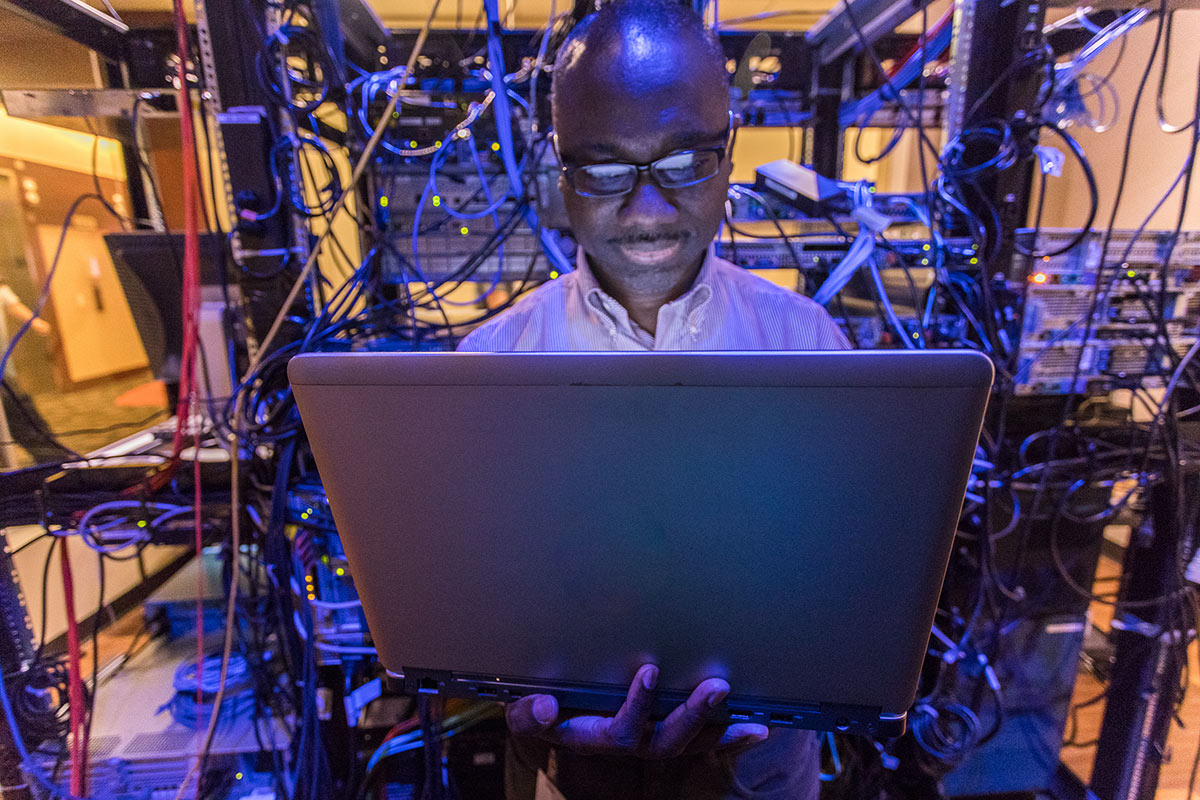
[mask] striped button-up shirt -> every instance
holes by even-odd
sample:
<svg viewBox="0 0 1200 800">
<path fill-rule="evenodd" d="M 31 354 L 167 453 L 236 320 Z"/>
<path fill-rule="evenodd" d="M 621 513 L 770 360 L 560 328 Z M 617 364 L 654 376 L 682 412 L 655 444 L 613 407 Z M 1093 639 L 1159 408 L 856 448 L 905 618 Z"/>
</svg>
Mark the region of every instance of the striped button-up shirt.
<svg viewBox="0 0 1200 800">
<path fill-rule="evenodd" d="M 632 320 L 623 306 L 600 288 L 581 250 L 576 270 L 535 290 L 510 309 L 477 328 L 462 340 L 457 350 L 479 352 L 795 350 L 848 349 L 847 339 L 823 307 L 813 300 L 774 284 L 716 256 L 711 246 L 693 286 L 682 296 L 663 305 L 658 311 L 656 332 L 652 335 Z"/>
</svg>

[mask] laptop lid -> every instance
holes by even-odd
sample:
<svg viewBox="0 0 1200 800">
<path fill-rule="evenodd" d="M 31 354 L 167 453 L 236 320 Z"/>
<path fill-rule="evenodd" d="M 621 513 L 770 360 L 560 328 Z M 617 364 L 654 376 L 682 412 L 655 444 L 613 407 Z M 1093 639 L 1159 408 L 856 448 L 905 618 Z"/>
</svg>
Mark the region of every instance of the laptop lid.
<svg viewBox="0 0 1200 800">
<path fill-rule="evenodd" d="M 639 664 L 656 663 L 664 712 L 706 677 L 724 677 L 733 686 L 726 709 L 738 719 L 885 734 L 900 728 L 912 702 L 993 375 L 990 360 L 970 351 L 790 353 L 308 354 L 291 360 L 289 375 L 380 659 L 412 688 L 503 699 L 550 690 L 567 706 L 617 709 Z"/>
</svg>

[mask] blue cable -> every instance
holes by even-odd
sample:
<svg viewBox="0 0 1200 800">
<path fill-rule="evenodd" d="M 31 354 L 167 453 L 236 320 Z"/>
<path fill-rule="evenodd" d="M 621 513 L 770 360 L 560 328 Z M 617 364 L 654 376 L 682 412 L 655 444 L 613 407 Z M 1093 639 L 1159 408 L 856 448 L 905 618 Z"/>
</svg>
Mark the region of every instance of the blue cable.
<svg viewBox="0 0 1200 800">
<path fill-rule="evenodd" d="M 59 238 L 51 265 L 29 319 L 19 327 L 9 342 L 0 359 L 0 381 L 6 373 L 9 361 L 18 343 L 32 326 L 33 322 L 40 317 L 43 308 L 48 299 L 51 285 L 59 265 L 66 236 L 69 231 L 70 222 L 81 203 L 88 198 L 103 199 L 93 193 L 86 193 L 78 197 L 69 208 L 64 220 Z"/>
<path fill-rule="evenodd" d="M 490 65 L 491 80 L 494 93 L 493 106 L 501 157 L 510 180 L 510 192 L 514 193 L 524 184 L 514 156 L 514 143 L 512 133 L 512 118 L 508 92 L 503 79 L 504 62 L 499 33 L 501 27 L 497 0 L 483 0 L 488 24 L 488 57 Z M 552 231 L 541 227 L 535 209 L 530 205 L 523 211 L 526 222 L 538 237 L 549 260 L 557 271 L 564 274 L 572 270 L 571 265 L 559 247 Z"/>
</svg>

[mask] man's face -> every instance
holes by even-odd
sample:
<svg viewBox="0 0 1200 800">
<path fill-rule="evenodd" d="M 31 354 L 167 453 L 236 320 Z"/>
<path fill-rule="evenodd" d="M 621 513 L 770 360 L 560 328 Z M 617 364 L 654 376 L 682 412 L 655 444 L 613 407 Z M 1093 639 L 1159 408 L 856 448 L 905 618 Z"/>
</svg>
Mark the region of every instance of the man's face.
<svg viewBox="0 0 1200 800">
<path fill-rule="evenodd" d="M 567 166 L 609 162 L 645 164 L 677 151 L 724 145 L 729 122 L 727 83 L 713 70 L 687 70 L 707 57 L 699 43 L 663 41 L 663 36 L 641 37 L 635 32 L 604 54 L 588 53 L 556 86 L 554 120 L 560 153 Z M 719 174 L 701 183 L 680 189 L 665 189 L 657 185 L 648 172 L 641 172 L 632 192 L 616 197 L 580 197 L 561 179 L 566 209 L 574 234 L 598 272 L 631 293 L 656 294 L 679 284 L 681 276 L 690 275 L 703 257 L 723 218 L 731 164 L 728 156 L 721 162 Z"/>
</svg>

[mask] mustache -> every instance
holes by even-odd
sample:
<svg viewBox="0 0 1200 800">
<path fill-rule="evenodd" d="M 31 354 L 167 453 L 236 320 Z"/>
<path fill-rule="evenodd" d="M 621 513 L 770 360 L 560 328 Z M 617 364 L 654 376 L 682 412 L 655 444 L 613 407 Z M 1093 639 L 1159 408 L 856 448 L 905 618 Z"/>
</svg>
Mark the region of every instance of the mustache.
<svg viewBox="0 0 1200 800">
<path fill-rule="evenodd" d="M 657 231 L 641 231 L 629 233 L 608 239 L 610 243 L 615 245 L 638 244 L 650 244 L 662 242 L 673 242 L 681 240 L 686 237 L 687 233 L 681 232 Z"/>
</svg>

